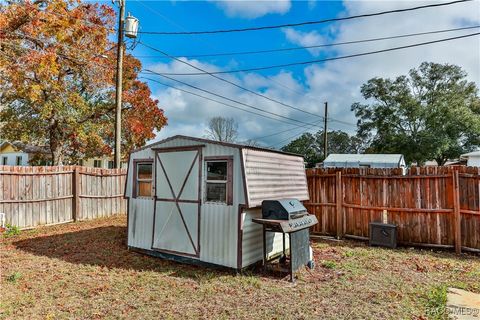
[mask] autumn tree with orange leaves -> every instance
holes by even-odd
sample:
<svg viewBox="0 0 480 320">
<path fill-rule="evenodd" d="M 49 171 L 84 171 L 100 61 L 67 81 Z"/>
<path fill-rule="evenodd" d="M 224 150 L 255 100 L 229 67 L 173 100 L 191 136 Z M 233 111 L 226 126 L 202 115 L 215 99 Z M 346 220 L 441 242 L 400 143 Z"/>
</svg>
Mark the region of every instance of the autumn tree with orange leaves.
<svg viewBox="0 0 480 320">
<path fill-rule="evenodd" d="M 114 28 L 115 14 L 111 7 L 94 3 L 83 3 L 78 0 L 58 0 L 28 1 L 11 1 L 0 5 L 0 109 L 1 137 L 8 139 L 49 146 L 54 164 L 75 163 L 77 159 L 111 154 L 114 141 L 114 110 L 116 43 L 111 41 L 115 32 Z M 122 144 L 123 158 L 132 150 L 155 136 L 154 132 L 165 126 L 167 120 L 157 101 L 151 98 L 151 92 L 146 83 L 139 81 L 138 76 L 141 69 L 140 61 L 127 54 L 124 59 L 122 133 Z"/>
</svg>

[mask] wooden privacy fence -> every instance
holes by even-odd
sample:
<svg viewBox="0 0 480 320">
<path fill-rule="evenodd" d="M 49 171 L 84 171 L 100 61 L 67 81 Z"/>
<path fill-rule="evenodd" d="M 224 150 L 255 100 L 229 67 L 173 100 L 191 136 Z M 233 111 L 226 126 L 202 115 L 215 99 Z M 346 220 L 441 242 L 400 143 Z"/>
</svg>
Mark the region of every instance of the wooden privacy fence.
<svg viewBox="0 0 480 320">
<path fill-rule="evenodd" d="M 7 223 L 23 228 L 29 228 L 41 225 L 49 225 L 108 216 L 126 212 L 126 201 L 123 197 L 126 174 L 126 169 L 104 169 L 73 166 L 32 167 L 22 166 L 0 166 L 0 213 L 5 213 Z"/>
<path fill-rule="evenodd" d="M 480 251 L 480 168 L 474 167 L 415 167 L 408 170 L 407 175 L 402 175 L 402 169 L 307 169 L 307 176 L 310 198 L 305 204 L 306 208 L 319 219 L 319 224 L 314 227 L 313 233 L 366 240 L 369 236 L 369 223 L 373 221 L 381 221 L 386 212 L 388 222 L 397 225 L 399 243 L 407 245 L 454 248 L 458 254 L 461 250 Z"/>
</svg>

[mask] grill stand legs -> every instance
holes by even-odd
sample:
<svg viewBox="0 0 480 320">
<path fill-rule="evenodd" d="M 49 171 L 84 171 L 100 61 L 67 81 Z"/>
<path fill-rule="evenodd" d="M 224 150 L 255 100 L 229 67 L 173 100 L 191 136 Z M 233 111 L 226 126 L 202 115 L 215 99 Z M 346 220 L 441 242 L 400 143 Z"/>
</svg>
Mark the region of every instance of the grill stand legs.
<svg viewBox="0 0 480 320">
<path fill-rule="evenodd" d="M 263 261 L 262 259 L 264 272 L 267 272 L 268 255 L 266 247 L 267 241 L 267 232 L 275 232 L 273 233 L 277 232 L 272 230 L 267 230 L 267 227 L 264 225 L 262 225 L 263 233 Z M 290 282 L 294 283 L 295 281 L 294 273 L 293 269 L 292 260 L 292 250 L 290 250 L 289 272 L 290 274 Z M 282 232 L 283 252 L 281 257 L 280 260 L 285 259 L 286 261 L 286 237 L 284 232 Z M 290 248 L 292 248 L 291 240 L 289 237 L 289 240 Z"/>
</svg>

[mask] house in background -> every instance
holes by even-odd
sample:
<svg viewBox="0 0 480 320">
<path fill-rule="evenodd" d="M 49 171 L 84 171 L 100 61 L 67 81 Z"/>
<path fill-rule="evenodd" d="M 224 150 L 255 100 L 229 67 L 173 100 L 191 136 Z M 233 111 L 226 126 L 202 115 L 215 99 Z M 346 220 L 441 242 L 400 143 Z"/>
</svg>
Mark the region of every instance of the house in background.
<svg viewBox="0 0 480 320">
<path fill-rule="evenodd" d="M 94 158 L 84 159 L 80 160 L 78 164 L 81 166 L 97 168 L 110 169 L 116 168 L 114 166 L 114 161 L 112 157 L 97 157 L 99 158 Z M 121 162 L 121 168 L 127 168 L 127 163 L 125 162 Z"/>
<path fill-rule="evenodd" d="M 37 146 L 23 143 L 18 141 L 12 142 L 6 141 L 0 144 L 0 165 L 22 166 L 37 165 L 49 165 L 51 162 L 51 157 L 50 152 L 46 146 Z"/>
<path fill-rule="evenodd" d="M 12 142 L 5 141 L 0 143 L 0 165 L 19 166 L 27 166 L 52 165 L 50 149 L 46 146 L 37 146 L 23 143 L 18 141 Z M 82 159 L 77 164 L 81 166 L 99 168 L 110 169 L 114 168 L 114 162 L 112 157 L 98 157 L 96 158 Z M 120 167 L 126 168 L 127 164 L 126 162 L 122 162 Z"/>
<path fill-rule="evenodd" d="M 467 161 L 466 165 L 469 166 L 475 166 L 480 167 L 480 150 L 479 150 L 477 151 L 476 151 L 468 153 L 461 155 L 461 158 L 459 158 Z"/>
<path fill-rule="evenodd" d="M 405 171 L 406 165 L 403 154 L 329 154 L 322 164 L 324 168 L 403 168 Z"/>
<path fill-rule="evenodd" d="M 90 167 L 99 168 L 111 169 L 114 168 L 114 162 L 111 158 L 105 157 L 101 158 L 93 158 L 80 160 L 79 163 L 80 166 Z"/>
</svg>

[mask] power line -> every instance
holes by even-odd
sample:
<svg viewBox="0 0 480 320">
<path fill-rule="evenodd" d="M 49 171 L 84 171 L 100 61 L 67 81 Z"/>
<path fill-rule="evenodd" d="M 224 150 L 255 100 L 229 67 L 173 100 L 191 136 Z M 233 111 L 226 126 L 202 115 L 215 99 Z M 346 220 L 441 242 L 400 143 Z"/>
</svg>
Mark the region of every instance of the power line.
<svg viewBox="0 0 480 320">
<path fill-rule="evenodd" d="M 307 122 L 291 118 L 272 112 L 264 110 L 260 108 L 235 100 L 207 90 L 198 87 L 187 83 L 180 80 L 169 77 L 160 73 L 156 72 L 146 69 L 144 69 L 144 71 L 161 76 L 165 78 L 182 84 L 187 86 L 198 90 L 224 99 L 256 110 L 276 116 L 288 120 L 293 121 L 304 124 L 310 125 L 312 123 L 307 123 Z"/>
<path fill-rule="evenodd" d="M 428 45 L 438 43 L 449 41 L 480 35 L 480 31 L 476 33 L 470 34 L 425 42 L 417 43 L 409 45 L 402 46 L 389 48 L 385 49 L 354 54 L 343 56 L 321 59 L 312 60 L 297 62 L 282 64 L 266 66 L 232 70 L 210 72 L 209 75 L 224 74 L 258 71 L 270 69 L 289 67 L 293 66 L 313 64 L 322 62 L 338 60 L 351 58 L 365 56 L 387 52 Z M 201 72 L 199 73 L 162 73 L 162 75 L 166 75 L 179 76 L 179 75 L 190 76 L 204 75 L 205 73 Z"/>
<path fill-rule="evenodd" d="M 289 137 L 278 142 L 269 146 L 269 148 L 273 148 L 280 145 L 281 144 L 286 143 L 284 142 L 289 141 L 305 133 L 313 128 L 313 126 L 310 126 L 310 127 L 306 129 L 301 131 L 300 133 L 296 133 L 295 135 Z"/>
<path fill-rule="evenodd" d="M 313 116 L 318 117 L 323 119 L 323 117 L 316 114 L 290 105 L 272 98 L 263 94 L 261 94 L 253 90 L 244 87 L 234 82 L 218 76 L 214 75 L 215 72 L 210 72 L 196 66 L 188 62 L 172 56 L 165 52 L 139 41 L 138 43 L 144 46 L 160 53 L 170 58 L 187 65 L 193 68 L 202 72 L 202 74 L 206 74 L 211 76 L 223 82 L 227 83 L 245 91 L 253 94 L 286 107 L 291 109 L 305 113 Z M 354 125 L 340 120 L 332 119 L 334 121 L 350 125 Z M 161 75 L 164 76 L 168 74 L 162 73 Z"/>
<path fill-rule="evenodd" d="M 308 125 L 299 125 L 288 122 L 258 113 L 225 103 L 221 101 L 204 96 L 198 94 L 187 90 L 170 85 L 154 79 L 142 76 L 141 78 L 147 80 L 160 84 L 164 86 L 199 97 L 203 99 L 215 102 L 226 106 L 246 112 L 260 116 L 277 121 L 285 123 L 290 125 L 294 125 L 295 127 L 284 130 L 260 137 L 255 137 L 251 139 L 255 140 L 259 140 L 264 138 L 273 136 L 281 134 L 287 132 L 295 130 L 302 129 L 308 126 L 309 130 L 318 125 L 324 120 L 320 120 L 316 122 L 312 123 Z M 300 132 L 303 133 L 304 131 Z"/>
<path fill-rule="evenodd" d="M 232 108 L 240 110 L 266 118 L 274 120 L 291 125 L 294 125 L 296 129 L 297 127 L 298 129 L 299 125 L 289 122 L 262 114 L 235 106 L 221 101 L 204 96 L 178 87 L 173 86 L 157 80 L 150 78 L 141 76 L 143 77 L 140 78 L 145 79 L 151 81 L 176 90 L 190 94 L 194 96 L 200 97 L 200 98 L 221 104 L 229 107 Z"/>
<path fill-rule="evenodd" d="M 260 140 L 269 137 L 278 135 L 283 133 L 292 131 L 300 128 L 304 128 L 306 126 L 298 126 L 296 127 L 284 130 L 267 135 L 263 136 L 255 137 L 251 139 L 255 140 Z M 320 121 L 316 122 L 317 125 L 324 121 L 322 120 L 318 120 Z"/>
<path fill-rule="evenodd" d="M 196 58 L 213 57 L 228 56 L 243 55 L 258 54 L 278 52 L 284 52 L 309 49 L 338 46 L 344 45 L 364 43 L 410 37 L 425 35 L 444 33 L 480 28 L 480 25 L 466 27 L 449 29 L 438 30 L 423 32 L 413 33 L 391 36 L 373 38 L 330 43 L 307 46 L 300 46 L 294 47 L 259 50 L 239 51 L 231 52 L 199 54 L 179 55 L 175 55 L 174 58 L 189 58 L 187 59 Z M 136 58 L 168 58 L 164 56 L 152 55 L 141 55 Z"/>
<path fill-rule="evenodd" d="M 473 0 L 460 0 L 444 3 L 439 3 L 401 9 L 391 10 L 365 14 L 336 18 L 331 18 L 320 20 L 308 21 L 276 25 L 272 25 L 246 28 L 226 29 L 217 30 L 195 31 L 168 32 L 158 31 L 139 31 L 139 33 L 147 34 L 168 35 L 191 35 L 208 34 L 227 33 L 238 32 L 255 31 L 299 26 L 319 24 L 363 18 L 382 15 L 412 11 L 429 8 L 447 6 L 460 3 L 472 1 Z"/>
</svg>

